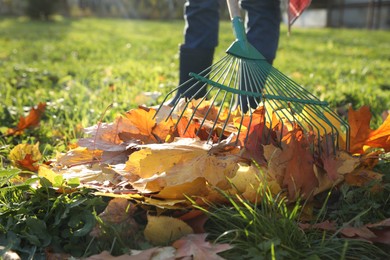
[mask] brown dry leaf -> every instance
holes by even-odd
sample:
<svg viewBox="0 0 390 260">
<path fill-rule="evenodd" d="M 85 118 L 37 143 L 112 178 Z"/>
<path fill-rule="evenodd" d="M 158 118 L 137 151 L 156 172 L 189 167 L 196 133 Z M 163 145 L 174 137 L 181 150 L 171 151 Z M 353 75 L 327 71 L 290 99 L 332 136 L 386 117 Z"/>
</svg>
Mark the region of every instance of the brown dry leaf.
<svg viewBox="0 0 390 260">
<path fill-rule="evenodd" d="M 69 151 L 64 155 L 60 155 L 57 159 L 57 164 L 64 166 L 70 167 L 78 165 L 86 164 L 90 164 L 96 162 L 100 162 L 103 151 L 99 150 L 89 150 L 88 148 L 82 147 L 76 147 L 78 148 Z"/>
<path fill-rule="evenodd" d="M 99 216 L 103 222 L 105 226 L 112 226 L 121 237 L 132 238 L 135 236 L 139 228 L 137 223 L 133 217 L 136 210 L 136 206 L 126 199 L 122 198 L 113 198 L 108 204 L 106 208 Z M 94 237 L 99 237 L 105 234 L 101 229 L 101 225 L 96 225 L 92 231 L 91 231 L 90 235 Z"/>
<path fill-rule="evenodd" d="M 239 129 L 242 123 L 242 131 L 240 134 L 239 138 L 241 145 L 245 147 L 242 157 L 246 158 L 255 160 L 258 164 L 262 165 L 266 165 L 265 159 L 263 153 L 263 144 L 267 144 L 263 137 L 268 133 L 263 132 L 268 130 L 265 125 L 265 107 L 260 107 L 253 112 L 252 117 L 246 116 L 241 121 L 241 117 L 234 119 L 235 126 Z M 249 137 L 246 139 L 247 135 Z"/>
<path fill-rule="evenodd" d="M 194 209 L 184 214 L 179 217 L 178 218 L 187 223 L 194 231 L 194 233 L 200 234 L 201 233 L 205 233 L 204 225 L 208 219 L 208 217 L 203 211 Z"/>
<path fill-rule="evenodd" d="M 122 116 L 115 119 L 114 123 L 101 123 L 84 129 L 85 133 L 92 136 L 89 138 L 83 138 L 78 141 L 79 146 L 87 147 L 91 149 L 99 149 L 105 151 L 117 152 L 126 150 L 126 146 L 132 143 L 138 143 L 135 135 L 132 140 L 130 137 L 127 139 L 121 139 L 121 135 L 129 135 L 132 133 L 137 133 L 140 131 L 138 129 L 131 120 Z M 130 140 L 132 142 L 127 142 Z"/>
<path fill-rule="evenodd" d="M 38 126 L 39 123 L 42 115 L 44 112 L 46 107 L 46 103 L 39 103 L 37 107 L 37 108 L 32 107 L 29 113 L 26 117 L 20 116 L 19 122 L 18 123 L 16 127 L 12 129 L 8 129 L 7 135 L 18 135 L 22 134 L 25 129 L 32 127 Z"/>
<path fill-rule="evenodd" d="M 145 238 L 153 245 L 167 245 L 176 240 L 186 235 L 193 233 L 193 231 L 191 227 L 183 221 L 179 219 L 166 216 L 157 216 L 147 215 L 148 222 L 144 231 Z"/>
<path fill-rule="evenodd" d="M 136 210 L 136 207 L 131 202 L 126 199 L 122 198 L 115 198 L 111 200 L 110 201 L 105 210 L 99 215 L 100 217 L 103 221 L 107 221 L 113 223 L 120 223 L 124 221 L 129 218 L 132 218 L 133 215 Z"/>
<path fill-rule="evenodd" d="M 39 167 L 36 163 L 42 159 L 42 156 L 39 150 L 39 143 L 37 143 L 33 145 L 29 144 L 19 144 L 17 145 L 10 151 L 9 158 L 15 166 L 16 166 L 22 169 L 33 171 L 37 171 Z"/>
<path fill-rule="evenodd" d="M 353 186 L 357 186 L 359 187 L 364 186 L 374 181 L 381 182 L 382 178 L 383 175 L 368 169 L 361 168 L 354 171 L 345 174 L 345 182 L 350 185 Z M 374 187 L 377 189 L 380 189 L 379 185 L 378 187 Z"/>
<path fill-rule="evenodd" d="M 176 241 L 172 244 L 177 250 L 176 254 L 176 258 L 180 258 L 189 257 L 194 260 L 205 260 L 203 259 L 212 260 L 220 260 L 225 259 L 217 254 L 221 252 L 226 251 L 233 247 L 228 244 L 213 244 L 205 240 L 208 234 L 190 234 Z"/>
<path fill-rule="evenodd" d="M 346 152 L 342 151 L 337 151 L 335 156 L 332 151 L 328 154 L 324 152 L 322 153 L 321 157 L 323 162 L 324 168 L 328 176 L 331 181 L 335 181 L 341 178 L 342 179 L 345 174 L 352 172 L 355 168 L 359 166 L 360 162 L 360 160 L 358 157 L 354 157 Z"/>
<path fill-rule="evenodd" d="M 204 118 L 211 121 L 218 121 L 219 107 L 212 105 L 211 101 L 205 100 L 199 104 L 199 106 L 193 102 L 190 104 L 189 109 L 194 110 L 195 110 L 195 117 L 203 119 Z"/>
<path fill-rule="evenodd" d="M 367 240 L 372 242 L 376 242 L 388 245 L 390 245 L 390 218 L 381 221 L 377 223 L 372 224 L 368 224 L 360 227 L 345 227 L 341 229 L 340 233 L 345 236 L 347 237 Z"/>
<path fill-rule="evenodd" d="M 286 187 L 288 190 L 289 199 L 295 200 L 300 195 L 307 197 L 311 195 L 318 186 L 318 181 L 314 171 L 314 160 L 309 148 L 308 143 L 301 129 L 296 128 L 295 130 L 288 133 L 282 140 L 282 146 L 283 150 L 269 145 L 264 147 L 265 151 L 264 155 L 268 162 L 268 171 L 271 176 L 276 179 L 282 188 Z"/>
<path fill-rule="evenodd" d="M 329 220 L 325 220 L 325 221 L 317 223 L 312 224 L 308 223 L 298 223 L 299 227 L 303 230 L 314 229 L 318 229 L 328 231 L 333 231 L 333 232 L 337 230 L 337 227 L 335 222 L 330 222 Z"/>
</svg>

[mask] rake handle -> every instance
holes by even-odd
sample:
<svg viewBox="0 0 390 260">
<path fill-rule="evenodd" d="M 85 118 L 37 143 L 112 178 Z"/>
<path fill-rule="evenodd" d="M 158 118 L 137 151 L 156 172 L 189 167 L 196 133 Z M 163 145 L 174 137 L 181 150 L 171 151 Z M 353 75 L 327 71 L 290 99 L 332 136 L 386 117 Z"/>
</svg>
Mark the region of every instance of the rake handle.
<svg viewBox="0 0 390 260">
<path fill-rule="evenodd" d="M 231 20 L 232 19 L 235 17 L 240 17 L 241 19 L 241 14 L 239 6 L 237 0 L 227 0 L 227 4 Z"/>
</svg>

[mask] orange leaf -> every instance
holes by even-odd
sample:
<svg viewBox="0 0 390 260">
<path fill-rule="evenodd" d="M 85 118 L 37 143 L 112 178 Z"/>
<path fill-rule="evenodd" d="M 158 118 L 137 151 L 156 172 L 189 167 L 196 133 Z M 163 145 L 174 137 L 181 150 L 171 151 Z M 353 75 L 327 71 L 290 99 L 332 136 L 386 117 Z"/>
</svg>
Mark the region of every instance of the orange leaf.
<svg viewBox="0 0 390 260">
<path fill-rule="evenodd" d="M 189 138 L 194 138 L 199 137 L 201 141 L 202 140 L 207 140 L 209 136 L 209 133 L 203 125 L 201 129 L 200 124 L 197 119 L 191 121 L 190 123 L 186 117 L 184 117 L 180 119 L 180 120 L 177 124 L 177 130 L 180 137 Z M 199 129 L 199 134 L 198 132 Z"/>
<path fill-rule="evenodd" d="M 288 186 L 289 198 L 295 198 L 299 193 L 305 197 L 308 197 L 318 185 L 318 181 L 314 172 L 314 168 L 313 167 L 314 161 L 312 153 L 310 152 L 309 145 L 301 129 L 297 128 L 292 131 L 282 139 L 282 142 L 286 142 L 287 145 L 283 147 L 286 153 L 282 155 L 281 160 L 286 159 L 286 172 L 284 178 L 283 184 Z"/>
<path fill-rule="evenodd" d="M 26 154 L 24 158 L 25 159 L 19 160 L 17 162 L 18 166 L 24 169 L 26 169 L 34 172 L 38 171 L 39 166 L 35 165 L 34 165 L 37 161 L 38 160 L 33 160 L 33 158 L 31 154 Z"/>
<path fill-rule="evenodd" d="M 368 106 L 364 106 L 355 112 L 351 107 L 348 112 L 348 117 L 351 131 L 350 146 L 350 153 L 364 153 L 363 148 L 364 146 L 368 146 L 378 148 L 384 148 L 386 152 L 390 150 L 390 117 L 388 117 L 382 125 L 376 130 L 372 130 L 370 127 L 371 114 Z"/>
<path fill-rule="evenodd" d="M 174 127 L 175 125 L 173 120 L 172 119 L 172 118 L 167 119 L 169 120 L 164 120 L 156 124 L 152 131 L 153 135 L 157 138 L 159 142 L 165 142 L 170 141 L 173 137 Z"/>
<path fill-rule="evenodd" d="M 384 148 L 386 152 L 390 152 L 390 116 L 387 117 L 387 118 L 379 128 L 373 131 L 369 134 L 365 144 L 371 147 L 377 147 Z"/>
<path fill-rule="evenodd" d="M 32 107 L 27 117 L 20 116 L 20 119 L 16 127 L 12 129 L 8 129 L 8 135 L 18 135 L 22 134 L 24 130 L 28 128 L 37 126 L 39 124 L 40 120 L 41 117 L 44 112 L 46 107 L 46 103 L 39 103 L 37 108 Z"/>
<path fill-rule="evenodd" d="M 132 131 L 127 133 L 125 130 L 121 136 L 121 140 L 127 134 L 130 138 L 138 139 L 146 143 L 156 143 L 157 141 L 152 132 L 156 124 L 156 120 L 154 116 L 156 112 L 154 109 L 149 109 L 141 107 L 140 108 L 131 110 L 125 113 L 125 117 L 129 120 L 130 124 L 136 127 L 137 131 L 132 130 Z"/>
</svg>

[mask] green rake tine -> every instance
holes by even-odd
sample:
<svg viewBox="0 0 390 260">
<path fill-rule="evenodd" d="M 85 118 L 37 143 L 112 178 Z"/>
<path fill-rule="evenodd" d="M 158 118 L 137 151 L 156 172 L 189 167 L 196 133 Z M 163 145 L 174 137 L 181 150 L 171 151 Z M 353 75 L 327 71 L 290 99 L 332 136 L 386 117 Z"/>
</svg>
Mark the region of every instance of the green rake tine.
<svg viewBox="0 0 390 260">
<path fill-rule="evenodd" d="M 218 121 L 220 115 L 223 108 L 223 106 L 220 106 L 220 107 L 217 114 L 216 119 L 214 121 L 213 125 L 211 129 L 214 129 Z M 225 102 L 226 96 L 227 94 L 226 91 L 222 100 L 222 102 Z M 223 131 L 219 136 L 219 143 L 221 140 L 223 135 Z M 207 139 L 208 140 L 210 139 L 213 131 L 210 131 L 209 135 Z M 216 99 L 216 98 L 219 94 L 221 90 L 218 90 L 214 100 Z M 204 118 L 204 121 L 207 116 L 207 114 Z M 210 107 L 209 110 L 211 109 Z M 202 123 L 203 125 L 203 122 Z"/>
<path fill-rule="evenodd" d="M 227 120 L 225 120 L 225 122 L 222 128 L 221 133 L 223 134 L 225 130 L 228 123 L 228 119 L 230 118 L 232 110 L 232 108 L 234 104 L 234 97 L 230 97 L 230 102 L 228 111 L 229 111 L 227 116 Z M 235 145 L 237 145 L 239 133 L 239 132 L 238 130 L 237 137 L 235 143 Z M 228 92 L 225 92 L 226 96 Z M 221 138 L 221 136 L 219 139 L 220 142 Z"/>
<path fill-rule="evenodd" d="M 198 135 L 201 129 L 205 122 L 207 117 L 211 110 L 213 105 L 214 105 L 215 101 L 219 94 L 220 90 L 218 90 L 217 94 L 216 94 L 211 102 L 211 104 L 203 118 L 203 119 L 200 125 L 198 131 L 197 129 L 196 135 Z M 199 103 L 196 107 L 194 111 L 195 112 L 199 107 L 201 103 L 200 101 Z M 210 139 L 212 132 L 211 130 L 207 139 L 208 140 Z M 191 119 L 191 121 L 195 114 L 194 112 L 191 118 Z M 211 87 L 209 91 L 214 90 Z M 217 122 L 217 119 L 214 121 Z M 213 129 L 212 127 L 211 129 Z"/>
<path fill-rule="evenodd" d="M 191 116 L 188 122 L 184 131 L 185 134 L 192 121 L 194 117 L 197 110 L 201 104 L 206 98 L 207 94 L 212 90 L 210 88 L 207 93 L 203 98 L 202 96 L 200 103 L 199 101 L 197 105 L 194 110 L 194 111 Z M 180 118 L 181 119 L 185 112 L 185 110 L 188 106 L 190 102 L 186 102 L 185 108 L 182 112 Z M 188 100 L 191 101 L 195 99 L 191 98 Z M 179 121 L 180 120 L 176 121 L 179 122 Z M 202 124 L 200 127 L 201 128 Z M 198 133 L 199 129 L 197 132 Z"/>
</svg>

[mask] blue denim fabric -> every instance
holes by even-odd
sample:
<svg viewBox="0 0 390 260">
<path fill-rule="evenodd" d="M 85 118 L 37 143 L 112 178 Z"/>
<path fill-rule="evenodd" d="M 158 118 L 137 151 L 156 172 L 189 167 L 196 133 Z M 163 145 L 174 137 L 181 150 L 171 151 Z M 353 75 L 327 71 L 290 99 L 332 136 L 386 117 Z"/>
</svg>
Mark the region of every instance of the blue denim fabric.
<svg viewBox="0 0 390 260">
<path fill-rule="evenodd" d="M 268 62 L 272 63 L 275 58 L 279 38 L 281 17 L 280 0 L 240 0 L 241 8 L 246 11 L 245 22 L 248 40 L 257 50 L 264 55 Z M 219 16 L 219 0 L 187 0 L 185 7 L 185 13 L 184 17 L 186 21 L 184 43 L 181 48 L 192 49 L 214 49 L 218 44 Z"/>
<path fill-rule="evenodd" d="M 218 44 L 219 18 L 219 0 L 187 0 L 185 5 L 184 16 L 185 22 L 184 39 L 184 43 L 181 47 L 188 49 L 214 49 Z"/>
</svg>

